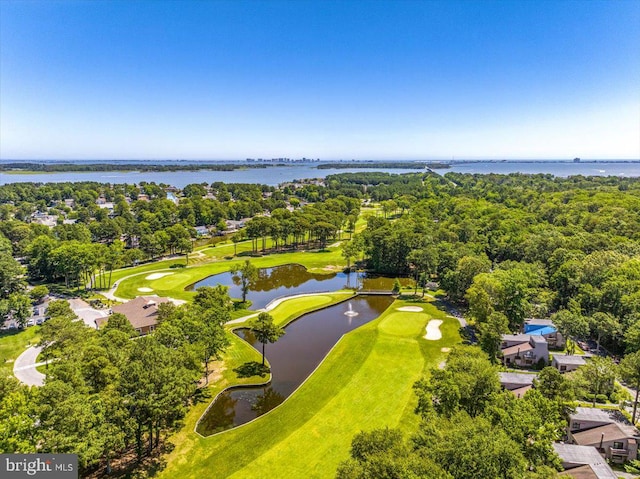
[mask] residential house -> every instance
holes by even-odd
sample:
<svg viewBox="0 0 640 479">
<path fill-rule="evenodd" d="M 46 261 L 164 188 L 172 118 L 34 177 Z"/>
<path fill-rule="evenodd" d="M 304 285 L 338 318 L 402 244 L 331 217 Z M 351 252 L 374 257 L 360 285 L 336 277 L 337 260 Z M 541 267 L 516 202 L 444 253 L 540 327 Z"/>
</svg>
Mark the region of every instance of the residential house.
<svg viewBox="0 0 640 479">
<path fill-rule="evenodd" d="M 137 199 L 139 201 L 149 201 L 150 199 L 148 195 L 143 193 L 142 194 L 138 194 Z"/>
<path fill-rule="evenodd" d="M 210 234 L 209 229 L 205 226 L 197 226 L 193 229 L 195 229 L 197 235 L 200 236 L 206 236 Z"/>
<path fill-rule="evenodd" d="M 31 215 L 31 222 L 34 223 L 43 225 L 52 228 L 57 225 L 58 215 L 50 215 L 46 213 L 40 212 L 36 212 Z"/>
<path fill-rule="evenodd" d="M 99 208 L 108 210 L 109 214 L 113 214 L 114 208 L 114 203 L 112 202 L 104 202 L 100 203 L 96 203 Z"/>
<path fill-rule="evenodd" d="M 112 313 L 120 313 L 125 315 L 135 330 L 141 335 L 145 335 L 154 331 L 158 323 L 157 319 L 158 309 L 158 305 L 162 303 L 170 302 L 169 298 L 165 298 L 154 296 L 140 296 L 123 304 L 112 306 Z M 98 329 L 108 321 L 108 318 L 100 318 L 95 321 Z"/>
<path fill-rule="evenodd" d="M 548 319 L 535 319 L 531 318 L 524 321 L 524 334 L 539 335 L 545 337 L 550 348 L 560 349 L 564 348 L 566 342 L 563 336 L 557 329 L 552 321 Z"/>
<path fill-rule="evenodd" d="M 537 374 L 506 372 L 500 372 L 499 375 L 501 384 L 503 388 L 511 392 L 518 398 L 523 397 L 526 392 L 533 387 L 533 381 L 537 376 Z"/>
<path fill-rule="evenodd" d="M 231 233 L 235 232 L 244 227 L 249 218 L 244 218 L 240 220 L 225 220 L 226 227 L 226 231 L 227 233 Z"/>
<path fill-rule="evenodd" d="M 557 369 L 562 373 L 567 372 L 573 371 L 577 369 L 582 365 L 586 364 L 586 360 L 585 356 L 574 355 L 554 354 L 551 362 L 551 366 Z"/>
<path fill-rule="evenodd" d="M 561 459 L 564 472 L 560 473 L 560 476 L 570 476 L 576 479 L 617 479 L 618 476 L 610 467 L 596 449 L 595 447 L 560 443 L 553 444 L 556 453 Z"/>
<path fill-rule="evenodd" d="M 591 408 L 577 407 L 575 413 L 569 416 L 569 424 L 567 432 L 567 443 L 595 447 L 602 456 L 612 462 L 621 463 L 636 459 L 638 455 L 638 444 L 640 440 L 640 434 L 636 428 L 625 421 L 619 412 L 602 410 Z"/>
<path fill-rule="evenodd" d="M 541 362 L 548 363 L 549 354 L 548 345 L 545 338 L 539 335 L 519 334 L 515 335 L 502 335 L 501 355 L 504 365 L 514 367 L 531 367 Z"/>
</svg>

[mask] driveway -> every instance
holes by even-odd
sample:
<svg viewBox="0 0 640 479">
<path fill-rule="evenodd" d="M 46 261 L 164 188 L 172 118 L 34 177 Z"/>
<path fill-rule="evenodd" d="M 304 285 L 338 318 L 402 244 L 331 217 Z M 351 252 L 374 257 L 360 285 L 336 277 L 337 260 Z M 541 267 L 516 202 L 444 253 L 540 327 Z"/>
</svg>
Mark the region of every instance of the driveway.
<svg viewBox="0 0 640 479">
<path fill-rule="evenodd" d="M 33 346 L 26 350 L 15 360 L 13 370 L 15 377 L 23 383 L 29 386 L 42 386 L 44 383 L 45 375 L 37 371 L 36 367 L 46 363 L 36 363 L 36 360 L 43 347 Z"/>
<path fill-rule="evenodd" d="M 108 309 L 100 310 L 93 308 L 87 303 L 81 299 L 77 298 L 69 300 L 70 307 L 79 318 L 88 326 L 97 330 L 95 320 L 101 318 L 108 316 Z"/>
</svg>

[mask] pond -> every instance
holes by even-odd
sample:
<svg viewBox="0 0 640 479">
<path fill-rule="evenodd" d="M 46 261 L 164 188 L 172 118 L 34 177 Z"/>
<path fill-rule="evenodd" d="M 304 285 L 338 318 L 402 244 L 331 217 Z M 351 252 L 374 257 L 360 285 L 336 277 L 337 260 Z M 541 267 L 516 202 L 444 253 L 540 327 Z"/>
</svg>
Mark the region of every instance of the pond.
<svg viewBox="0 0 640 479">
<path fill-rule="evenodd" d="M 321 310 L 306 314 L 286 327 L 286 333 L 277 343 L 266 345 L 266 356 L 271 366 L 272 380 L 267 386 L 234 388 L 221 393 L 200 420 L 196 429 L 200 434 L 207 436 L 245 423 L 267 412 L 283 402 L 308 377 L 336 343 L 342 335 L 380 316 L 394 300 L 391 296 L 355 296 L 347 301 Z M 249 329 L 240 329 L 235 332 L 259 350 L 262 348 Z"/>
<path fill-rule="evenodd" d="M 352 272 L 348 273 L 315 274 L 308 271 L 304 266 L 297 264 L 287 264 L 270 268 L 258 269 L 258 279 L 250 283 L 250 290 L 246 298 L 252 302 L 251 309 L 255 310 L 264 308 L 269 302 L 278 297 L 306 293 L 336 291 L 341 289 L 374 290 L 392 290 L 394 278 L 375 276 L 365 273 Z M 229 295 L 233 298 L 241 298 L 241 287 L 234 281 L 232 273 L 227 272 L 208 277 L 190 286 L 189 289 L 196 289 L 202 286 L 215 286 L 219 284 L 229 287 Z M 411 280 L 401 279 L 401 283 L 407 284 Z"/>
</svg>

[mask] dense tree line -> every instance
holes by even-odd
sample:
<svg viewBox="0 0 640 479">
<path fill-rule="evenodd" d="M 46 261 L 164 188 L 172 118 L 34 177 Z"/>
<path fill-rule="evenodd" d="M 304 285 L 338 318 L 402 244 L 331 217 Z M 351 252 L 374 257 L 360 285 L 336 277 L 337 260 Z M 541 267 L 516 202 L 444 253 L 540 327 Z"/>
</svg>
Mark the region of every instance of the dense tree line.
<svg viewBox="0 0 640 479">
<path fill-rule="evenodd" d="M 501 391 L 497 368 L 490 363 L 482 351 L 475 347 L 459 347 L 452 350 L 443 369 L 433 369 L 429 377 L 417 382 L 414 387 L 418 397 L 416 412 L 422 419 L 417 431 L 408 440 L 397 430 L 381 429 L 360 433 L 354 437 L 351 448 L 351 458 L 341 465 L 336 476 L 340 479 L 370 479 L 396 477 L 458 479 L 553 478 L 560 467 L 560 462 L 551 445 L 561 437 L 565 422 L 566 399 L 570 399 L 570 386 L 564 377 L 550 367 L 541 374 L 536 388 L 527 392 L 523 398 L 518 399 L 510 391 Z"/>
<path fill-rule="evenodd" d="M 118 314 L 111 316 L 105 327 L 98 331 L 89 328 L 76 318 L 66 301 L 51 301 L 49 307 L 50 318 L 42 327 L 42 343 L 44 357 L 56 359 L 47 365 L 45 385 L 40 388 L 27 388 L 10 377 L 0 379 L 0 451 L 17 453 L 50 452 L 79 454 L 80 467 L 86 470 L 102 465 L 109 470 L 112 460 L 132 450 L 138 460 L 155 451 L 162 443 L 162 438 L 178 427 L 196 393 L 200 379 L 204 376 L 208 380 L 211 360 L 217 359 L 228 343 L 223 324 L 230 319 L 231 303 L 225 287 L 210 288 L 200 288 L 192 304 L 179 307 L 168 304 L 161 304 L 159 315 L 160 324 L 154 334 L 139 338 L 126 318 Z"/>
<path fill-rule="evenodd" d="M 6 254 L 24 258 L 29 278 L 36 281 L 63 282 L 68 286 L 106 287 L 111 282 L 106 280 L 113 269 L 169 254 L 189 254 L 197 237 L 194 226 L 208 225 L 224 233 L 226 227 L 225 220 L 251 218 L 246 227 L 234 240 L 252 239 L 255 253 L 261 238 L 264 251 L 267 237 L 274 239 L 275 248 L 322 247 L 342 229 L 353 228 L 359 212 L 360 202 L 352 197 L 339 196 L 317 205 L 310 205 L 300 208 L 300 200 L 272 187 L 260 185 L 215 183 L 186 185 L 179 204 L 165 198 L 165 188 L 155 184 L 127 185 L 114 185 L 91 183 L 72 184 L 13 184 L 0 187 L 1 213 L 4 217 L 0 225 L 0 244 Z M 59 216 L 59 224 L 51 228 L 31 221 L 35 211 Z M 114 203 L 112 212 L 98 204 L 98 200 Z M 138 200 L 143 193 L 151 200 Z M 72 221 L 61 222 L 62 217 Z"/>
<path fill-rule="evenodd" d="M 422 281 L 437 280 L 451 300 L 469 308 L 469 315 L 490 334 L 489 329 L 503 329 L 493 315 L 492 328 L 486 325 L 494 312 L 506 316 L 508 330 L 520 329 L 525 317 L 557 317 L 561 323 L 563 315 L 572 314 L 572 335 L 579 339 L 592 338 L 617 354 L 640 348 L 640 190 L 640 180 L 627 178 L 587 177 L 556 178 L 549 175 L 467 175 L 448 173 L 443 177 L 428 174 L 395 176 L 377 173 L 369 175 L 338 175 L 327 178 L 327 185 L 335 184 L 338 190 L 356 185 L 369 196 L 381 199 L 384 215 L 370 218 L 367 229 L 346 248 L 350 258 L 364 257 L 369 268 L 383 273 L 411 275 Z"/>
</svg>

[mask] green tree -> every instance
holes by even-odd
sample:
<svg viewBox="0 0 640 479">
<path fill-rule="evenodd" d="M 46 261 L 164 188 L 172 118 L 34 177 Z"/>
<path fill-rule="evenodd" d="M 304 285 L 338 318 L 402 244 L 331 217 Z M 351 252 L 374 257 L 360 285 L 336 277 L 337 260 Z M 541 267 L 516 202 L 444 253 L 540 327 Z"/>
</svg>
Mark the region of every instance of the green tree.
<svg viewBox="0 0 640 479">
<path fill-rule="evenodd" d="M 571 384 L 556 368 L 548 366 L 542 369 L 538 375 L 534 380 L 534 387 L 544 397 L 551 400 L 559 400 L 568 401 L 573 399 L 573 393 Z"/>
<path fill-rule="evenodd" d="M 12 255 L 6 254 L 0 254 L 0 299 L 4 298 L 8 298 L 10 294 L 22 291 L 26 285 L 22 278 L 23 270 L 19 263 L 10 256 Z"/>
<path fill-rule="evenodd" d="M 396 295 L 400 294 L 402 286 L 398 278 L 397 277 L 394 281 L 392 291 L 392 293 Z"/>
<path fill-rule="evenodd" d="M 475 347 L 467 346 L 455 346 L 449 354 L 444 369 L 431 369 L 431 376 L 415 383 L 414 388 L 418 397 L 418 404 L 416 411 L 424 417 L 428 416 L 430 412 L 435 410 L 438 414 L 449 417 L 461 410 L 474 417 L 482 413 L 494 394 L 501 390 L 497 369 L 488 359 L 483 351 Z"/>
<path fill-rule="evenodd" d="M 340 464 L 336 475 L 336 479 L 373 479 L 408 478 L 452 479 L 451 475 L 447 473 L 432 461 L 424 458 L 417 454 L 408 446 L 399 430 L 388 429 L 378 429 L 368 432 L 360 432 L 353 438 L 351 446 L 350 459 Z"/>
<path fill-rule="evenodd" d="M 49 289 L 44 285 L 39 285 L 32 288 L 29 292 L 30 297 L 34 303 L 40 303 L 49 293 Z"/>
<path fill-rule="evenodd" d="M 586 318 L 579 314 L 564 309 L 554 313 L 551 317 L 551 319 L 558 330 L 567 341 L 567 349 L 569 354 L 574 354 L 575 350 L 575 341 L 587 337 L 589 330 L 589 324 Z M 573 341 L 569 341 L 569 339 L 573 339 Z"/>
<path fill-rule="evenodd" d="M 133 327 L 125 315 L 121 313 L 115 313 L 110 315 L 106 324 L 101 330 L 105 331 L 115 330 L 120 331 L 126 334 L 130 337 L 134 337 L 138 336 L 138 334 Z"/>
<path fill-rule="evenodd" d="M 242 302 L 246 303 L 246 297 L 250 289 L 251 283 L 257 279 L 258 275 L 258 270 L 249 260 L 245 260 L 242 264 L 233 266 L 231 269 L 234 283 L 240 286 L 242 297 Z"/>
<path fill-rule="evenodd" d="M 259 314 L 257 318 L 250 323 L 249 326 L 255 335 L 257 340 L 262 344 L 262 364 L 264 367 L 265 359 L 265 347 L 266 343 L 275 343 L 279 338 L 285 334 L 284 329 L 274 323 L 271 315 L 265 312 Z"/>
<path fill-rule="evenodd" d="M 597 356 L 590 359 L 585 365 L 581 366 L 579 370 L 583 379 L 587 385 L 588 391 L 594 395 L 593 400 L 593 407 L 595 407 L 596 400 L 596 396 L 600 394 L 605 394 L 613 390 L 614 382 L 617 375 L 617 367 L 611 358 Z"/>
<path fill-rule="evenodd" d="M 635 388 L 636 391 L 632 415 L 632 423 L 636 423 L 636 416 L 638 408 L 638 404 L 640 391 L 640 351 L 637 351 L 624 357 L 620 363 L 619 370 L 621 378 Z"/>
<path fill-rule="evenodd" d="M 588 320 L 591 330 L 595 332 L 597 338 L 596 342 L 597 346 L 596 352 L 600 352 L 600 343 L 602 338 L 609 338 L 617 334 L 620 329 L 620 324 L 617 319 L 610 314 L 601 312 L 595 312 Z"/>
<path fill-rule="evenodd" d="M 488 355 L 492 362 L 497 363 L 497 356 L 500 351 L 500 347 L 502 342 L 502 335 L 509 333 L 508 319 L 505 315 L 499 312 L 492 312 L 485 323 L 479 323 L 479 342 L 482 349 Z"/>
<path fill-rule="evenodd" d="M 19 293 L 12 293 L 8 299 L 9 312 L 13 319 L 17 322 L 20 327 L 25 327 L 27 318 L 31 317 L 32 311 L 32 304 L 29 296 Z"/>
</svg>

